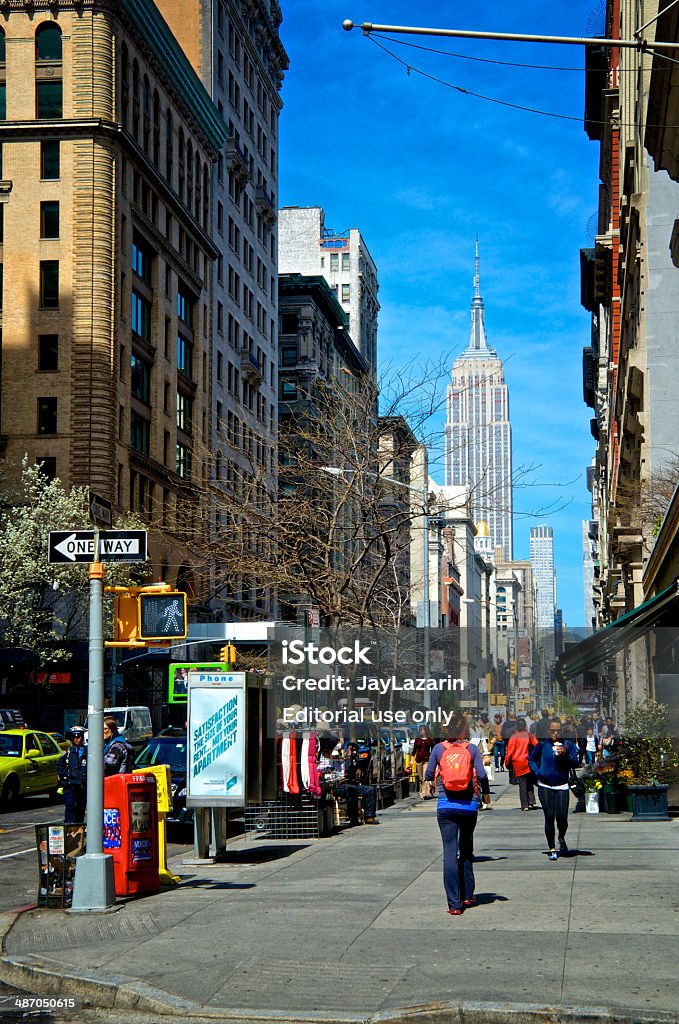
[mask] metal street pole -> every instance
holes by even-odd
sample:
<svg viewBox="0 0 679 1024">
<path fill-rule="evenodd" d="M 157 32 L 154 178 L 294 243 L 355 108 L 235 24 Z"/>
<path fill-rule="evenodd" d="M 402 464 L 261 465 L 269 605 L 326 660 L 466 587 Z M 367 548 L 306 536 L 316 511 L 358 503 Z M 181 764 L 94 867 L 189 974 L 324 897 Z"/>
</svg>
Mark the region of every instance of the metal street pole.
<svg viewBox="0 0 679 1024">
<path fill-rule="evenodd" d="M 424 542 L 423 548 L 424 552 L 423 582 L 424 596 L 424 606 L 423 623 L 424 633 L 423 640 L 424 676 L 427 680 L 430 676 L 430 606 L 429 583 L 429 517 L 428 484 L 426 481 L 423 491 Z M 428 699 L 430 697 L 431 691 L 426 691 Z M 427 703 L 432 707 L 432 703 L 429 699 Z"/>
<path fill-rule="evenodd" d="M 88 731 L 87 794 L 87 823 L 86 854 L 77 858 L 72 905 L 72 911 L 105 911 L 112 907 L 115 900 L 112 856 L 103 853 L 103 753 L 104 663 L 103 616 L 103 593 L 104 565 L 99 561 L 100 538 L 98 529 L 95 534 L 95 560 L 90 566 L 89 647 Z"/>
<path fill-rule="evenodd" d="M 584 45 L 629 48 L 641 51 L 666 50 L 673 50 L 677 48 L 677 42 L 650 40 L 638 38 L 631 39 L 625 38 L 617 39 L 601 37 L 552 36 L 537 34 L 524 34 L 407 26 L 387 25 L 368 23 L 355 24 L 348 19 L 343 22 L 343 28 L 347 31 L 359 28 L 366 36 L 373 32 L 382 33 L 475 39 L 567 45 Z"/>
</svg>

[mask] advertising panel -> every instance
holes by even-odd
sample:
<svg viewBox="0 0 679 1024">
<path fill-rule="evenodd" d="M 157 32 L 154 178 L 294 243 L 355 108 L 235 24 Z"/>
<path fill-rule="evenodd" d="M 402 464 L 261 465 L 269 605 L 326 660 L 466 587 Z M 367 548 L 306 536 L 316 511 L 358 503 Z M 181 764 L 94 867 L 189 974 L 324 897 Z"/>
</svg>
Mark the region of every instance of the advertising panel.
<svg viewBox="0 0 679 1024">
<path fill-rule="evenodd" d="M 188 700 L 188 682 L 189 672 L 215 672 L 230 673 L 230 664 L 220 662 L 197 663 L 174 663 L 169 666 L 168 693 L 168 702 L 174 704 L 186 704 Z"/>
<path fill-rule="evenodd" d="M 207 672 L 189 672 L 188 731 L 189 743 L 187 785 L 187 806 L 243 806 L 245 801 L 245 702 L 246 694 L 245 673 Z"/>
</svg>

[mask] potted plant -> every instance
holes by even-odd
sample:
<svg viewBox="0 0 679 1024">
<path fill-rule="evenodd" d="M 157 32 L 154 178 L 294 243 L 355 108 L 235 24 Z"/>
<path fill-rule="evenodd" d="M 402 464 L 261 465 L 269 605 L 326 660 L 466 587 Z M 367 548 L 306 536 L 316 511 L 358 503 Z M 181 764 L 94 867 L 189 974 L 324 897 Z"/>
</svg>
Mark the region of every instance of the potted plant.
<svg viewBox="0 0 679 1024">
<path fill-rule="evenodd" d="M 585 798 L 586 800 L 585 809 L 587 813 L 599 813 L 599 793 L 602 788 L 602 782 L 593 774 L 582 776 L 582 780 L 585 790 Z"/>
<path fill-rule="evenodd" d="M 632 821 L 651 821 L 670 820 L 667 811 L 667 791 L 675 770 L 679 765 L 679 757 L 673 750 L 669 730 L 668 706 L 649 699 L 629 709 L 626 715 L 623 733 L 624 738 L 619 764 L 627 783 L 628 792 L 632 794 Z"/>
<path fill-rule="evenodd" d="M 619 789 L 617 775 L 617 763 L 612 757 L 596 766 L 595 775 L 603 785 L 600 795 L 600 809 L 607 813 L 619 813 L 621 809 L 622 795 Z"/>
</svg>

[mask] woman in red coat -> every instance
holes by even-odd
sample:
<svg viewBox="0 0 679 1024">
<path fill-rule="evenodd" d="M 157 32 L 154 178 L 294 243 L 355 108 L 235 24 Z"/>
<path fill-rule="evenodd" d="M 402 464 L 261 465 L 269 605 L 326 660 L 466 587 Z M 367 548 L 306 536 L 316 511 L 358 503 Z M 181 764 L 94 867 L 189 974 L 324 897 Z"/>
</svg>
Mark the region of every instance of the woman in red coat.
<svg viewBox="0 0 679 1024">
<path fill-rule="evenodd" d="M 528 762 L 528 755 L 530 748 L 536 744 L 536 737 L 528 733 L 525 719 L 518 718 L 516 732 L 508 739 L 505 757 L 505 766 L 512 770 L 518 781 L 522 812 L 535 808 L 534 777 Z"/>
</svg>

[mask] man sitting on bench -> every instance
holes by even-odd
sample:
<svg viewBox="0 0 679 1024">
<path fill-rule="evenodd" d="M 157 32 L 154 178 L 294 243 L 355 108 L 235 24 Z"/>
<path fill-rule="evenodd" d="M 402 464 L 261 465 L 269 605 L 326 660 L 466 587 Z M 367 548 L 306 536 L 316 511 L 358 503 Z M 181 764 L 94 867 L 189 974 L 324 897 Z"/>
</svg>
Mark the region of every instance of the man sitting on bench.
<svg viewBox="0 0 679 1024">
<path fill-rule="evenodd" d="M 364 824 L 369 825 L 380 824 L 376 817 L 377 801 L 377 788 L 372 785 L 364 785 L 362 781 L 363 771 L 358 755 L 358 746 L 354 743 L 349 743 L 345 760 L 345 783 L 335 789 L 335 794 L 346 798 L 348 816 L 351 826 L 359 825 L 359 798 L 363 798 L 364 804 Z"/>
</svg>

